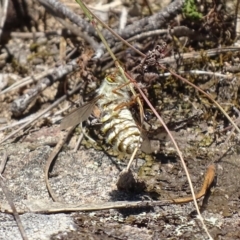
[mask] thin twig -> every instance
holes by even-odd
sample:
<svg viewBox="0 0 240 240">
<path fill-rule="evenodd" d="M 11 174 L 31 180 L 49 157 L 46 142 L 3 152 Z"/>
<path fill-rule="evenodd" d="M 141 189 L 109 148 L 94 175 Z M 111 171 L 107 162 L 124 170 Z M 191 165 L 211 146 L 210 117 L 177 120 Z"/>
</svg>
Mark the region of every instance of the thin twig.
<svg viewBox="0 0 240 240">
<path fill-rule="evenodd" d="M 8 156 L 6 150 L 4 150 L 3 155 L 3 157 L 0 164 L 0 177 L 3 178 L 2 175 L 3 172 L 5 168 L 8 158 Z"/>
<path fill-rule="evenodd" d="M 11 194 L 4 182 L 3 178 L 1 178 L 0 179 L 0 183 L 2 190 L 3 191 L 10 206 L 16 222 L 23 240 L 27 240 L 28 239 L 22 224 L 21 220 L 14 204 L 11 197 Z M 8 156 L 6 151 L 4 151 L 4 155 L 0 165 L 0 176 L 2 177 L 2 174 L 4 169 L 7 162 Z"/>
<path fill-rule="evenodd" d="M 82 127 L 82 132 L 78 138 L 78 140 L 74 148 L 73 152 L 77 152 L 78 149 L 84 136 L 85 128 Z"/>
<path fill-rule="evenodd" d="M 159 64 L 167 64 L 171 65 L 177 62 L 178 59 L 185 60 L 185 59 L 192 60 L 202 58 L 203 54 L 202 52 L 192 52 L 190 53 L 185 53 L 180 55 L 182 56 L 176 55 L 177 56 L 166 57 L 158 61 Z M 223 53 L 232 52 L 236 52 L 240 51 L 240 47 L 230 46 L 232 47 L 225 47 L 212 49 L 204 51 L 204 56 L 208 57 L 212 57 Z M 183 64 L 181 61 L 180 64 Z"/>
<path fill-rule="evenodd" d="M 8 3 L 10 2 L 7 0 L 1 0 L 0 3 L 0 41 L 1 39 L 1 38 L 3 31 L 4 26 L 7 15 Z"/>
<path fill-rule="evenodd" d="M 7 88 L 0 92 L 0 96 L 8 92 L 18 89 L 34 82 L 36 82 L 40 79 L 44 77 L 49 74 L 52 74 L 55 70 L 55 68 L 51 68 L 41 73 L 37 74 L 34 76 L 29 76 L 21 79 Z"/>
<path fill-rule="evenodd" d="M 228 79 L 232 79 L 234 76 L 231 74 L 223 74 L 215 72 L 199 70 L 192 70 L 188 71 L 180 71 L 177 73 L 182 74 L 187 74 L 191 73 L 189 74 L 202 75 L 209 75 L 215 77 L 223 78 Z M 172 75 L 169 71 L 168 73 L 160 73 L 159 76 L 162 77 L 166 77 Z"/>
<path fill-rule="evenodd" d="M 8 129 L 12 129 L 17 126 L 21 125 L 27 122 L 29 122 L 33 119 L 35 114 L 33 114 L 31 115 L 26 117 L 20 120 L 10 124 L 7 124 L 7 125 L 0 128 L 0 131 L 3 131 Z M 47 117 L 51 114 L 47 114 L 43 117 Z"/>
<path fill-rule="evenodd" d="M 12 200 L 10 194 L 11 196 L 11 194 L 7 187 L 4 183 L 3 179 L 0 179 L 0 184 L 3 191 L 10 206 L 12 210 L 12 214 L 13 214 L 18 227 L 21 235 L 23 239 L 23 240 L 27 240 L 28 239 L 22 224 L 21 220 L 14 204 Z"/>
</svg>

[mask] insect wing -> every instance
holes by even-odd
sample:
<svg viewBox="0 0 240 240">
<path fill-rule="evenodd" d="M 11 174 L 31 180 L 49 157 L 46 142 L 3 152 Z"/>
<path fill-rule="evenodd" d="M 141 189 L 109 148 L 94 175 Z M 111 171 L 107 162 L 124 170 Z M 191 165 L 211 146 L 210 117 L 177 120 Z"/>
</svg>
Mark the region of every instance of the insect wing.
<svg viewBox="0 0 240 240">
<path fill-rule="evenodd" d="M 75 126 L 80 123 L 88 119 L 88 118 L 92 112 L 94 108 L 96 101 L 102 96 L 99 96 L 97 97 L 91 101 L 81 106 L 65 117 L 62 121 L 60 126 L 60 130 L 66 129 L 67 128 L 71 126 Z"/>
<path fill-rule="evenodd" d="M 142 129 L 141 134 L 142 138 L 141 149 L 144 153 L 149 154 L 151 154 L 153 152 L 151 146 L 151 144 L 146 132 L 143 130 Z"/>
</svg>

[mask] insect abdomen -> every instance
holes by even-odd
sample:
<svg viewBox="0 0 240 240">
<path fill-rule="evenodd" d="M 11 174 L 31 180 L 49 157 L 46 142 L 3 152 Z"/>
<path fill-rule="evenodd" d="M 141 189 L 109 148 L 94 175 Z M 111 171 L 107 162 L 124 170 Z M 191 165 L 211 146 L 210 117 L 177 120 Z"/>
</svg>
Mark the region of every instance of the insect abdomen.
<svg viewBox="0 0 240 240">
<path fill-rule="evenodd" d="M 110 103 L 109 107 L 108 105 L 105 110 L 101 119 L 101 121 L 103 124 L 102 129 L 101 129 L 103 133 L 106 137 L 106 142 L 110 144 L 117 150 L 125 153 L 132 154 L 135 148 L 139 146 L 142 141 L 141 134 L 132 116 L 130 111 L 125 107 L 119 110 L 115 111 L 114 112 L 115 104 L 113 107 Z"/>
</svg>

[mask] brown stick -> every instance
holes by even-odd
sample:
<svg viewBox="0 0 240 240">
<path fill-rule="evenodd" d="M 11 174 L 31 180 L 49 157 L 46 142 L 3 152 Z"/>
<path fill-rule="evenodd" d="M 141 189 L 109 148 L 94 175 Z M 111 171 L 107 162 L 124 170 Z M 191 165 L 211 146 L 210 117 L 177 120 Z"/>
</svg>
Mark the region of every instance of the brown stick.
<svg viewBox="0 0 240 240">
<path fill-rule="evenodd" d="M 215 166 L 216 165 L 212 164 L 210 165 L 209 166 L 207 172 L 205 176 L 203 184 L 201 189 L 195 196 L 197 200 L 206 194 L 206 192 L 212 183 L 214 179 L 215 175 Z M 188 197 L 178 198 L 172 199 L 172 203 L 179 204 L 187 203 L 193 201 L 193 197 L 191 196 L 192 197 Z"/>
<path fill-rule="evenodd" d="M 31 212 L 40 213 L 57 213 L 64 212 L 87 211 L 97 211 L 110 209 L 133 208 L 139 207 L 154 206 L 162 206 L 172 204 L 182 204 L 187 203 L 193 201 L 193 197 L 185 197 L 179 198 L 166 200 L 152 201 L 135 201 L 137 202 L 131 201 L 112 202 L 97 204 L 99 203 L 93 204 L 89 204 L 71 205 L 62 203 L 62 206 L 50 206 L 43 208 L 32 209 Z M 198 199 L 204 195 L 212 183 L 215 176 L 215 165 L 211 164 L 208 168 L 201 190 L 196 195 L 196 199 Z M 48 173 L 49 168 L 51 164 L 51 160 L 48 160 L 48 168 L 47 166 L 44 173 Z M 56 201 L 57 199 L 50 186 L 50 193 L 52 197 L 54 196 Z M 5 209 L 4 208 L 4 212 L 13 213 L 13 210 Z M 17 214 L 22 214 L 26 212 L 19 210 Z M 0 205 L 0 211 L 1 209 L 1 203 Z M 48 158 L 51 159 L 53 158 Z"/>
</svg>

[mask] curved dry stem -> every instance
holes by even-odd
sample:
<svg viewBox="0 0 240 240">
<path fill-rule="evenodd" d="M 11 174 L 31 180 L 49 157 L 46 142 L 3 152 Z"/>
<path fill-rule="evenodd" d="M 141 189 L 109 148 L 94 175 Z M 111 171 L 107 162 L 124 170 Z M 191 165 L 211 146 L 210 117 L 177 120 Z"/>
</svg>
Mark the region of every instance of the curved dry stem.
<svg viewBox="0 0 240 240">
<path fill-rule="evenodd" d="M 143 98 L 158 119 L 161 123 L 168 134 L 179 156 L 184 170 L 187 177 L 188 182 L 191 192 L 194 204 L 199 218 L 206 233 L 211 240 L 212 238 L 209 233 L 205 224 L 202 216 L 199 209 L 194 191 L 192 182 L 187 168 L 186 164 L 184 160 L 181 152 L 177 144 L 177 143 L 166 125 L 156 110 L 149 101 L 145 94 L 144 94 L 140 88 L 136 83 L 135 85 Z"/>
</svg>

